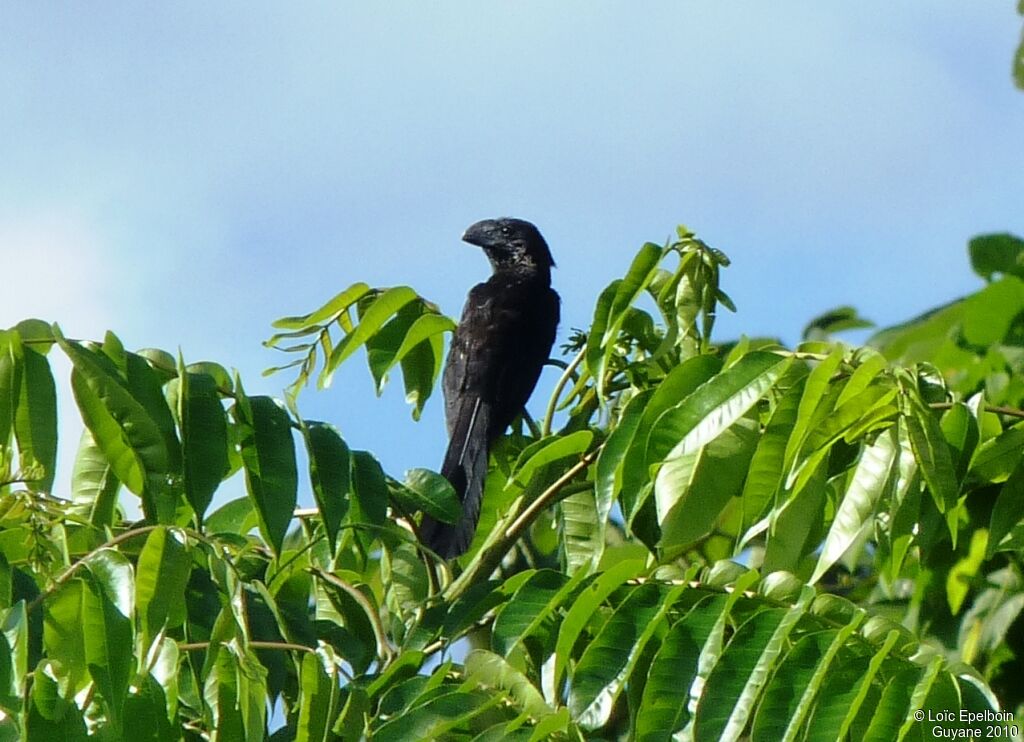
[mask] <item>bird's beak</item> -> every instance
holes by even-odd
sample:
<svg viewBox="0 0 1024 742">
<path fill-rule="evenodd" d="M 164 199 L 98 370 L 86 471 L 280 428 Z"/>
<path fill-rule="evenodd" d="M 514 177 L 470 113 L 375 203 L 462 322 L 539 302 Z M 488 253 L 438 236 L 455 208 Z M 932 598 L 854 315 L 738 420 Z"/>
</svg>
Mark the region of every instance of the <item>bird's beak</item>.
<svg viewBox="0 0 1024 742">
<path fill-rule="evenodd" d="M 470 244 L 485 248 L 492 240 L 497 227 L 496 223 L 492 220 L 484 220 L 476 223 L 467 228 L 462 237 L 462 240 Z"/>
</svg>

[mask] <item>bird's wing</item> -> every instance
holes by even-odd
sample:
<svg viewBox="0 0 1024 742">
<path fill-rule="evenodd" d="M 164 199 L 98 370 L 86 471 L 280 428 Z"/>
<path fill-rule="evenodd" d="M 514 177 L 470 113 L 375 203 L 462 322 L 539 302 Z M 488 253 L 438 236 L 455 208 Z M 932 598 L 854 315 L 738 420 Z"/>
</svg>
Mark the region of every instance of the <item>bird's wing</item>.
<svg viewBox="0 0 1024 742">
<path fill-rule="evenodd" d="M 421 525 L 421 536 L 426 544 L 446 558 L 460 554 L 467 550 L 477 524 L 487 471 L 489 448 L 494 441 L 523 410 L 550 351 L 558 321 L 558 296 L 549 287 L 509 282 L 499 275 L 472 290 L 452 342 L 443 378 L 449 441 L 441 472 L 453 485 L 463 504 L 463 518 L 458 525 L 450 526 L 425 518 Z"/>
<path fill-rule="evenodd" d="M 420 537 L 426 545 L 445 558 L 451 558 L 465 552 L 468 548 L 477 524 L 486 476 L 491 412 L 494 395 L 494 377 L 500 367 L 502 353 L 500 328 L 496 327 L 496 297 L 486 284 L 480 284 L 471 291 L 451 344 L 443 376 L 443 386 L 449 442 L 440 473 L 451 482 L 462 503 L 463 515 L 460 523 L 453 525 L 441 523 L 426 515 L 420 525 Z"/>
</svg>

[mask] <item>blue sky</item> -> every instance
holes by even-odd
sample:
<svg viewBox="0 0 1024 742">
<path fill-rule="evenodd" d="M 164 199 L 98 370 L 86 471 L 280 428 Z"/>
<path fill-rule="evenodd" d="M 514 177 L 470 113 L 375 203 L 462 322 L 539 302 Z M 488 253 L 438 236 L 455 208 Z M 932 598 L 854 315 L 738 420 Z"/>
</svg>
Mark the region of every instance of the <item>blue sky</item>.
<svg viewBox="0 0 1024 742">
<path fill-rule="evenodd" d="M 794 342 L 809 317 L 846 302 L 882 324 L 896 322 L 977 287 L 966 262 L 965 240 L 982 231 L 1024 231 L 1024 95 L 1012 87 L 1008 67 L 1022 28 L 1012 4 L 868 0 L 856 3 L 642 3 L 543 2 L 483 3 L 334 3 L 12 4 L 0 9 L 0 217 L 0 327 L 31 315 L 60 322 L 69 336 L 96 337 L 113 328 L 131 348 L 155 346 L 239 368 L 250 392 L 277 394 L 287 380 L 258 374 L 279 359 L 260 346 L 274 318 L 311 309 L 354 280 L 383 285 L 409 284 L 456 315 L 468 288 L 489 273 L 484 256 L 458 239 L 464 227 L 480 218 L 514 214 L 539 224 L 560 265 L 554 280 L 563 297 L 563 333 L 588 322 L 594 299 L 645 240 L 662 240 L 682 221 L 734 259 L 723 280 L 740 313 L 721 318 L 718 337 L 770 333 Z M 327 393 L 306 392 L 300 403 L 305 416 L 335 421 L 352 446 L 371 449 L 394 474 L 412 466 L 436 466 L 445 443 L 439 403 L 433 399 L 421 423 L 412 423 L 397 385 L 376 401 L 365 369 L 356 362 Z M 60 482 L 66 485 L 77 432 L 66 402 Z"/>
</svg>

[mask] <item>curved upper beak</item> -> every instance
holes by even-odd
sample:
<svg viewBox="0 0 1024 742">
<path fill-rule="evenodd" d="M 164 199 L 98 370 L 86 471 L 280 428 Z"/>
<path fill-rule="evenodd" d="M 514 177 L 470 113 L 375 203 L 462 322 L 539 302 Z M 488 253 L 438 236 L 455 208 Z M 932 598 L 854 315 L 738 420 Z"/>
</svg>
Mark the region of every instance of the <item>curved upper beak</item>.
<svg viewBox="0 0 1024 742">
<path fill-rule="evenodd" d="M 489 219 L 477 222 L 468 227 L 462 236 L 462 240 L 470 244 L 483 247 L 487 246 L 493 240 L 493 236 L 498 228 L 494 220 Z"/>
</svg>

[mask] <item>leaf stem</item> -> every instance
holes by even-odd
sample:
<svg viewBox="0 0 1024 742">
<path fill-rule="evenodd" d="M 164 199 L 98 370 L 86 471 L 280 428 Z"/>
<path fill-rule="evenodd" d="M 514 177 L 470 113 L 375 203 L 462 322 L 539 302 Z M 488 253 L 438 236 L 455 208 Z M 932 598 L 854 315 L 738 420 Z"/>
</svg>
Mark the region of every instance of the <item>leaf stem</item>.
<svg viewBox="0 0 1024 742">
<path fill-rule="evenodd" d="M 316 655 L 316 651 L 314 648 L 304 645 L 285 642 L 263 641 L 250 641 L 246 644 L 251 648 L 256 649 L 268 649 L 288 651 L 301 651 Z M 180 651 L 198 651 L 208 649 L 212 646 L 212 642 L 195 642 L 191 643 L 179 643 L 177 646 Z"/>
<path fill-rule="evenodd" d="M 379 614 L 361 591 L 340 578 L 324 570 L 311 566 L 307 571 L 316 577 L 345 592 L 360 605 L 371 624 L 378 647 L 378 656 L 385 664 L 389 663 L 394 655 L 394 651 L 389 642 Z"/>
<path fill-rule="evenodd" d="M 575 371 L 583 360 L 585 353 L 585 349 L 581 349 L 569 364 L 565 368 L 554 389 L 548 404 L 541 429 L 542 437 L 549 435 L 551 432 L 554 416 L 559 398 L 564 388 L 572 378 Z"/>
</svg>

